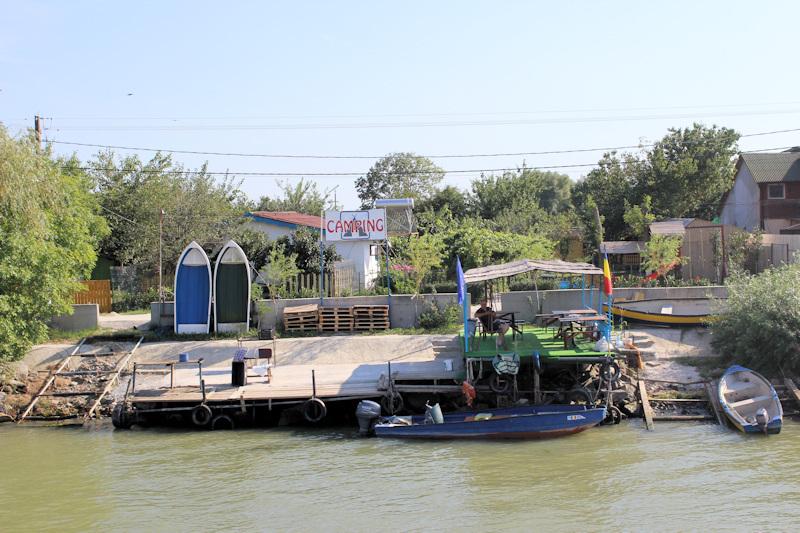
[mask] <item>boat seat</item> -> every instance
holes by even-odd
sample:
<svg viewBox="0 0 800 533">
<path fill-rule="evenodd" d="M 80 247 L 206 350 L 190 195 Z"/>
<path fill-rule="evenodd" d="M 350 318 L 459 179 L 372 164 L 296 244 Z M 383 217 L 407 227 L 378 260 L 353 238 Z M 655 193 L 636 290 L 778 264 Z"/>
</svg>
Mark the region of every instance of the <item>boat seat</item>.
<svg viewBox="0 0 800 533">
<path fill-rule="evenodd" d="M 735 408 L 744 406 L 759 402 L 765 400 L 773 398 L 771 394 L 767 395 L 764 395 L 735 402 L 729 404 L 730 408 Z"/>
</svg>

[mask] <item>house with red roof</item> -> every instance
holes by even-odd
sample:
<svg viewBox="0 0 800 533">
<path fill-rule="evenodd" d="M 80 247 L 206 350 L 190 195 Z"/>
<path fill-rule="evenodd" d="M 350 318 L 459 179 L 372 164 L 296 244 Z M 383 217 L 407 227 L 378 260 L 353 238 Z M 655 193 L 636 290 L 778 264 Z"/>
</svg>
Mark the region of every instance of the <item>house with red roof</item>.
<svg viewBox="0 0 800 533">
<path fill-rule="evenodd" d="M 246 214 L 251 220 L 249 225 L 251 229 L 265 233 L 272 240 L 291 235 L 300 228 L 308 228 L 325 236 L 322 219 L 317 215 L 310 215 L 292 211 L 253 211 Z M 378 252 L 379 247 L 373 241 L 361 240 L 335 242 L 336 251 L 342 258 L 342 263 L 353 265 L 358 283 L 354 289 L 370 287 L 379 275 Z M 334 243 L 326 243 L 328 247 Z"/>
</svg>

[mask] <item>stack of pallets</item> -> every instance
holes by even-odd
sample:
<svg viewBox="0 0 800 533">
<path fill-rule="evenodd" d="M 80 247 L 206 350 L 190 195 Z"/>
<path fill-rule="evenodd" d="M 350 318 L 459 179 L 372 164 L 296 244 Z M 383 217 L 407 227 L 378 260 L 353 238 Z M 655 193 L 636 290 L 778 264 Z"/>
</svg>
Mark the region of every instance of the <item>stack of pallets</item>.
<svg viewBox="0 0 800 533">
<path fill-rule="evenodd" d="M 390 325 L 389 318 L 389 305 L 357 305 L 353 307 L 354 325 L 354 329 L 358 331 L 370 330 L 384 330 L 389 329 Z"/>
<path fill-rule="evenodd" d="M 305 305 L 285 308 L 283 312 L 283 322 L 285 331 L 317 331 L 319 324 L 318 304 Z"/>
<path fill-rule="evenodd" d="M 352 308 L 345 307 L 326 306 L 319 308 L 319 331 L 324 332 L 348 332 L 353 330 L 354 323 L 353 318 Z"/>
</svg>

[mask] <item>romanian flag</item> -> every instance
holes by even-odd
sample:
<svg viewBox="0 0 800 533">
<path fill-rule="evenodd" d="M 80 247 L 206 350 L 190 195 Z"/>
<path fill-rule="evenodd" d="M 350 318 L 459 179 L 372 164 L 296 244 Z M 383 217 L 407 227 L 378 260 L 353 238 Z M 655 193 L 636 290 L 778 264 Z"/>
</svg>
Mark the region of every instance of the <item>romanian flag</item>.
<svg viewBox="0 0 800 533">
<path fill-rule="evenodd" d="M 608 296 L 612 295 L 613 291 L 610 267 L 609 266 L 607 255 L 605 255 L 603 262 L 603 293 Z"/>
</svg>

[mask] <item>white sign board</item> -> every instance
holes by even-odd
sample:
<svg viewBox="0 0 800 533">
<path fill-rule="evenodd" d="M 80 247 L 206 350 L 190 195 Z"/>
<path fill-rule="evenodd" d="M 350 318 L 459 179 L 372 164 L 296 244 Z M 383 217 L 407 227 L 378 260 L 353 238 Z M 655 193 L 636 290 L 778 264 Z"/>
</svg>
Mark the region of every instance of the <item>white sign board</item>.
<svg viewBox="0 0 800 533">
<path fill-rule="evenodd" d="M 325 211 L 325 227 L 326 241 L 369 240 L 385 240 L 387 236 L 385 209 L 372 209 L 356 211 Z"/>
</svg>

